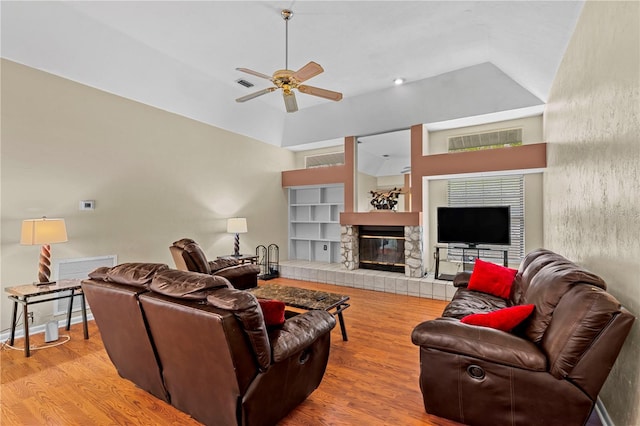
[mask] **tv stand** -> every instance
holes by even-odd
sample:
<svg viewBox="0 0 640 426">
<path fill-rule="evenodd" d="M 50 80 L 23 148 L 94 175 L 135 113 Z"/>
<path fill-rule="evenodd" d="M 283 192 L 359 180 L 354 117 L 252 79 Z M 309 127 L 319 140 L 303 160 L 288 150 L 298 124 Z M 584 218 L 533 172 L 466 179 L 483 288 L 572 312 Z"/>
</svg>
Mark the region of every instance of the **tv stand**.
<svg viewBox="0 0 640 426">
<path fill-rule="evenodd" d="M 493 259 L 500 258 L 497 256 L 491 256 L 492 252 L 497 253 L 502 252 L 503 266 L 508 267 L 508 250 L 495 248 L 483 248 L 475 246 L 454 246 L 445 248 L 450 249 L 458 249 L 462 250 L 462 256 L 463 272 L 472 272 L 475 260 L 483 257 Z M 435 271 L 434 275 L 436 279 L 452 281 L 455 275 L 439 273 L 440 265 L 440 249 L 444 247 L 435 246 Z"/>
</svg>

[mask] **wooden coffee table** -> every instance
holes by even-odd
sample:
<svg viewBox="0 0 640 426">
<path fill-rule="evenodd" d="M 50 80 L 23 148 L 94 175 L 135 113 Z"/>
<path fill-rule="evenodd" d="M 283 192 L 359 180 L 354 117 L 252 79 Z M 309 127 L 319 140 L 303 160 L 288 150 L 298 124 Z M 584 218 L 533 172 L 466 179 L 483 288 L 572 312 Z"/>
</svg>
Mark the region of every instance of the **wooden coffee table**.
<svg viewBox="0 0 640 426">
<path fill-rule="evenodd" d="M 347 302 L 349 300 L 349 296 L 320 291 L 274 284 L 265 284 L 248 290 L 258 298 L 279 300 L 285 303 L 285 305 L 304 310 L 324 310 L 338 317 L 342 335 L 344 341 L 348 340 L 342 312 L 350 306 Z"/>
</svg>

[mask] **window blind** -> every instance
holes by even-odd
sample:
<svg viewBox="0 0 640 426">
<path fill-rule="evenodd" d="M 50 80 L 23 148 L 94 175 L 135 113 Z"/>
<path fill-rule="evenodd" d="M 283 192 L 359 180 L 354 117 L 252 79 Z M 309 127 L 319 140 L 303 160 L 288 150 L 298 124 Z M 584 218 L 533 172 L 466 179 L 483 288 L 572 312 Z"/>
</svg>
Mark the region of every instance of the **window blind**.
<svg viewBox="0 0 640 426">
<path fill-rule="evenodd" d="M 511 222 L 511 246 L 481 245 L 477 247 L 495 248 L 508 251 L 509 264 L 519 264 L 524 255 L 524 175 L 512 175 L 499 177 L 463 179 L 453 179 L 448 181 L 448 206 L 453 207 L 484 206 L 510 206 Z M 454 249 L 454 244 L 450 244 L 448 251 L 449 259 L 453 261 L 462 261 L 462 249 Z M 502 263 L 502 253 L 494 252 L 496 259 Z M 485 252 L 489 258 L 489 252 Z"/>
</svg>

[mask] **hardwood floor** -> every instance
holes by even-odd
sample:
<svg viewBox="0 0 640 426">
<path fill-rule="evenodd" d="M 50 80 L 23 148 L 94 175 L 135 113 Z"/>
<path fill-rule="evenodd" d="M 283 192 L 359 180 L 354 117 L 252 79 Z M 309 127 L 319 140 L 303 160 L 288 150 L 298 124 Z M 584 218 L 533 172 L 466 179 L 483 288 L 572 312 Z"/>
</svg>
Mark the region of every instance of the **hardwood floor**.
<svg viewBox="0 0 640 426">
<path fill-rule="evenodd" d="M 324 378 L 318 389 L 302 404 L 280 423 L 284 425 L 456 425 L 457 423 L 429 415 L 425 412 L 418 383 L 419 369 L 419 350 L 410 341 L 411 330 L 420 322 L 439 316 L 448 302 L 406 296 L 284 279 L 278 279 L 278 283 L 322 290 L 349 295 L 351 307 L 344 312 L 345 322 L 349 341 L 343 342 L 338 325 L 333 331 L 330 358 Z"/>
<path fill-rule="evenodd" d="M 350 296 L 351 307 L 344 312 L 349 341 L 342 341 L 339 325 L 332 331 L 331 353 L 325 376 L 319 388 L 280 423 L 285 426 L 310 425 L 425 425 L 450 426 L 458 424 L 425 413 L 418 383 L 419 369 L 419 350 L 411 343 L 410 335 L 414 326 L 423 321 L 439 316 L 447 302 L 280 278 L 269 282 L 346 294 Z M 72 340 L 57 347 L 32 351 L 31 358 L 25 358 L 23 352 L 4 348 L 1 352 L 1 378 L 0 397 L 2 401 L 0 424 L 5 425 L 184 425 L 198 425 L 196 421 L 118 376 L 104 349 L 95 323 L 90 321 L 90 340 L 83 340 L 81 324 L 74 325 L 69 333 L 61 329 L 61 335 L 70 334 Z M 32 345 L 42 344 L 43 334 L 32 336 Z M 23 340 L 17 340 L 16 346 L 21 347 Z"/>
<path fill-rule="evenodd" d="M 286 279 L 277 279 L 270 282 L 347 294 L 351 297 L 351 306 L 344 314 L 349 341 L 343 342 L 338 325 L 332 332 L 332 346 L 327 370 L 320 386 L 309 398 L 282 421 L 282 425 L 450 425 L 454 423 L 425 414 L 418 383 L 419 366 L 418 349 L 410 341 L 411 330 L 419 322 L 439 316 L 446 302 Z M 176 425 L 195 425 L 199 423 L 118 376 L 104 349 L 95 323 L 90 321 L 90 340 L 83 340 L 81 324 L 74 325 L 69 333 L 61 329 L 61 335 L 69 334 L 72 340 L 57 347 L 32 351 L 31 358 L 25 358 L 23 352 L 4 348 L 1 353 L 1 424 L 6 425 Z M 43 345 L 43 334 L 32 336 L 32 346 Z M 14 346 L 21 347 L 24 341 L 18 339 Z"/>
</svg>

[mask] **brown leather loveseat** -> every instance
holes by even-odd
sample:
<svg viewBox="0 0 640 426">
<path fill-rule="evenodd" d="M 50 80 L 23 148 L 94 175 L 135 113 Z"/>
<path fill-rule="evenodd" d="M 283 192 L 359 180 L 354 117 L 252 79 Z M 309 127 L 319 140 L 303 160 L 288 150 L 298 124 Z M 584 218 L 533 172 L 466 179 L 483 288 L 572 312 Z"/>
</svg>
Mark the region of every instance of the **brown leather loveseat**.
<svg viewBox="0 0 640 426">
<path fill-rule="evenodd" d="M 331 331 L 335 325 L 335 318 L 326 311 L 311 311 L 289 318 L 280 326 L 267 328 L 259 303 L 251 293 L 233 288 L 225 278 L 192 272 L 173 270 L 162 264 L 129 263 L 110 268 L 98 268 L 82 286 L 101 334 L 107 353 L 121 376 L 207 425 L 274 425 L 311 394 L 321 382 L 328 361 Z"/>
<path fill-rule="evenodd" d="M 506 299 L 467 289 L 469 274 L 456 277 L 458 290 L 440 318 L 420 323 L 412 332 L 412 342 L 420 347 L 420 383 L 426 412 L 470 425 L 583 425 L 589 417 L 601 389 L 616 359 L 635 318 L 612 296 L 606 292 L 606 284 L 602 279 L 563 257 L 548 250 L 540 249 L 528 254 L 522 262 L 512 284 L 510 296 Z M 460 320 L 474 313 L 490 312 L 523 305 L 534 305 L 527 319 L 510 332 L 464 323 Z"/>
<path fill-rule="evenodd" d="M 249 289 L 257 286 L 260 267 L 254 264 L 239 264 L 237 260 L 231 259 L 219 259 L 212 261 L 207 260 L 206 256 L 197 242 L 192 239 L 184 238 L 173 243 L 169 248 L 177 268 L 179 270 L 196 272 L 224 277 L 229 280 L 233 287 L 239 289 Z"/>
</svg>

